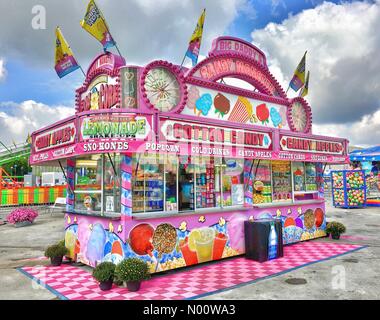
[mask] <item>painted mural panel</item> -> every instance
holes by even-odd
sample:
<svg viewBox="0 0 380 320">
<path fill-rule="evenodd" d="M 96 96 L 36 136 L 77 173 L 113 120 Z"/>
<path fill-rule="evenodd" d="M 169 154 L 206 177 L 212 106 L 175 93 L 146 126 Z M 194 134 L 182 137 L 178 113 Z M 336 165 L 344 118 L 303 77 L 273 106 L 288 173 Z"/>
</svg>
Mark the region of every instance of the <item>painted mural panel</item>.
<svg viewBox="0 0 380 320">
<path fill-rule="evenodd" d="M 126 238 L 124 242 L 121 237 L 123 229 L 122 222 L 93 217 L 77 216 L 73 214 L 66 214 L 66 221 L 67 225 L 65 240 L 71 257 L 84 263 L 93 266 L 102 261 L 110 261 L 117 264 L 124 258 L 137 257 L 147 262 L 152 273 L 229 257 L 244 254 L 245 250 L 244 229 L 244 222 L 250 218 L 259 219 L 276 218 L 281 220 L 283 228 L 283 238 L 284 244 L 288 244 L 325 236 L 326 223 L 324 206 L 322 202 L 320 205 L 294 206 L 266 209 L 256 209 L 254 215 L 250 217 L 251 211 L 239 211 L 224 213 L 214 213 L 206 215 L 194 215 L 155 219 L 147 221 L 132 220 L 126 231 Z"/>
<path fill-rule="evenodd" d="M 286 113 L 287 106 L 262 101 L 220 92 L 206 88 L 193 85 L 189 87 L 187 105 L 181 113 L 187 115 L 198 116 L 202 118 L 208 118 L 235 122 L 239 123 L 248 124 L 273 128 L 289 129 Z"/>
</svg>

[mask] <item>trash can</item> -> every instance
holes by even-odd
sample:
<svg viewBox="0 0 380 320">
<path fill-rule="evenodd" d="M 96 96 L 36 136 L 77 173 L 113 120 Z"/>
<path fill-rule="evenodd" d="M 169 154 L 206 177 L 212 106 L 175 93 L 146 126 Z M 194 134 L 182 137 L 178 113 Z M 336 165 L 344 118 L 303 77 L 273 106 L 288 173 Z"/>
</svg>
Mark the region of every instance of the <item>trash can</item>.
<svg viewBox="0 0 380 320">
<path fill-rule="evenodd" d="M 245 239 L 245 244 L 246 258 L 261 262 L 278 258 L 283 256 L 282 226 L 280 219 L 262 219 L 264 220 L 250 221 L 244 221 Z"/>
</svg>

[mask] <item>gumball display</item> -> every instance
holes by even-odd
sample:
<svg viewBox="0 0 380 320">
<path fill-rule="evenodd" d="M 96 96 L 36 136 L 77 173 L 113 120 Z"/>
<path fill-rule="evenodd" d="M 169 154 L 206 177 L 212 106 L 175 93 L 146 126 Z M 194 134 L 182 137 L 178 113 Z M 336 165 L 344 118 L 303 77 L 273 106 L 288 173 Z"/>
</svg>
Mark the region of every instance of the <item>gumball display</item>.
<svg viewBox="0 0 380 320">
<path fill-rule="evenodd" d="M 359 171 L 354 171 L 350 172 L 347 172 L 346 175 L 346 187 L 349 188 L 362 188 L 364 185 L 364 177 L 363 172 Z"/>
<path fill-rule="evenodd" d="M 337 206 L 343 206 L 345 201 L 344 200 L 344 190 L 334 190 L 334 205 Z"/>
<path fill-rule="evenodd" d="M 348 201 L 348 205 L 351 206 L 360 206 L 364 205 L 365 199 L 364 190 L 359 190 L 361 189 L 355 190 L 356 189 L 351 189 L 347 191 Z"/>
<path fill-rule="evenodd" d="M 344 170 L 332 172 L 332 181 L 334 201 L 334 206 L 351 207 L 357 207 L 365 205 L 366 197 L 366 180 L 364 171 L 354 170 Z"/>
<path fill-rule="evenodd" d="M 336 188 L 343 188 L 343 172 L 334 172 L 332 175 L 333 183 L 333 187 Z"/>
</svg>

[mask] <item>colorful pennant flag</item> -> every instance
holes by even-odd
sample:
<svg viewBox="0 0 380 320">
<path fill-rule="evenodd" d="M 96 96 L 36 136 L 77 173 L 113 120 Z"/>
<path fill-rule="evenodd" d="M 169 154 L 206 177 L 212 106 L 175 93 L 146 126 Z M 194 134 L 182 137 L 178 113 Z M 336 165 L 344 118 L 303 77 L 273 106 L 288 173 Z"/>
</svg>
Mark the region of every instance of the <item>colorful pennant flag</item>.
<svg viewBox="0 0 380 320">
<path fill-rule="evenodd" d="M 199 19 L 196 27 L 191 37 L 189 44 L 189 46 L 185 55 L 191 59 L 193 67 L 197 64 L 201 43 L 203 31 L 204 22 L 205 18 L 205 12 L 206 14 L 205 8 Z"/>
<path fill-rule="evenodd" d="M 305 82 L 305 71 L 306 55 L 307 51 L 306 51 L 303 57 L 298 65 L 296 71 L 295 69 L 294 75 L 289 85 L 290 88 L 297 92 L 304 84 Z"/>
<path fill-rule="evenodd" d="M 70 47 L 63 36 L 59 27 L 56 27 L 56 36 L 55 59 L 55 69 L 59 77 L 61 78 L 70 73 L 74 71 L 80 67 L 74 57 L 72 51 Z"/>
<path fill-rule="evenodd" d="M 28 144 L 31 144 L 32 143 L 32 139 L 30 134 L 29 131 L 25 142 Z"/>
<path fill-rule="evenodd" d="M 301 90 L 300 92 L 300 96 L 303 97 L 304 97 L 308 94 L 309 80 L 310 71 L 308 71 L 307 74 L 305 84 Z"/>
<path fill-rule="evenodd" d="M 111 47 L 116 46 L 116 43 L 110 34 L 109 29 L 105 20 L 102 14 L 98 8 L 94 0 L 90 0 L 87 9 L 84 19 L 80 22 L 83 29 L 84 29 L 99 41 L 103 45 L 104 51 Z"/>
</svg>

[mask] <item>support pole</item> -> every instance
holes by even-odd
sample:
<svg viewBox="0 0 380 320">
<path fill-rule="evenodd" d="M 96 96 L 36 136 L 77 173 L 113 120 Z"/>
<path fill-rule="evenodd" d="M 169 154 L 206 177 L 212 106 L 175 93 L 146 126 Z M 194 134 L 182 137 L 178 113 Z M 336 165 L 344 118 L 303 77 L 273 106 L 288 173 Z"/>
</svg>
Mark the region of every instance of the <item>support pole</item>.
<svg viewBox="0 0 380 320">
<path fill-rule="evenodd" d="M 62 172 L 66 181 L 67 185 L 70 190 L 71 193 L 75 193 L 74 192 L 71 188 L 70 183 L 69 185 L 68 180 L 64 169 L 62 165 L 60 160 L 58 160 L 58 162 L 60 166 Z"/>
</svg>

